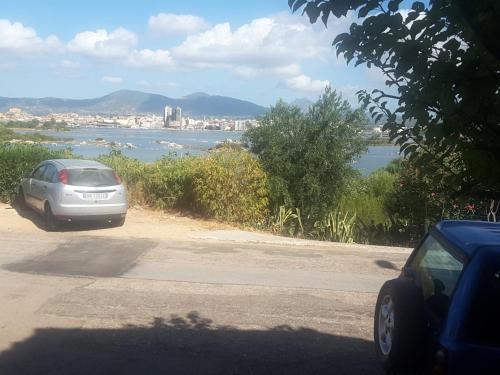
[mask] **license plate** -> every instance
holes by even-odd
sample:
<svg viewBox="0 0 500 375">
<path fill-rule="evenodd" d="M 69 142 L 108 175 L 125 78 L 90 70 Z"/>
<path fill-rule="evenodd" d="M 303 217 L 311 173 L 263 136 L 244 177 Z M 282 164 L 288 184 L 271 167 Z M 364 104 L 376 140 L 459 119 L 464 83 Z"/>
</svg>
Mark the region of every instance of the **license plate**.
<svg viewBox="0 0 500 375">
<path fill-rule="evenodd" d="M 106 193 L 83 193 L 83 198 L 86 199 L 106 199 L 108 198 L 108 194 Z"/>
</svg>

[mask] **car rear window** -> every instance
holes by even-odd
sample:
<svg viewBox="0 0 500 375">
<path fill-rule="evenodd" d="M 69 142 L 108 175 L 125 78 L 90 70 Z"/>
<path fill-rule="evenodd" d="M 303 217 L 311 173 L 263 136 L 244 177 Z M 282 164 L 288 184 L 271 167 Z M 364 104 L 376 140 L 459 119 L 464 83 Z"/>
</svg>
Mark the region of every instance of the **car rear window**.
<svg viewBox="0 0 500 375">
<path fill-rule="evenodd" d="M 84 168 L 80 169 L 70 169 L 68 172 L 68 185 L 90 187 L 98 187 L 113 186 L 118 184 L 113 170 L 109 169 Z"/>
</svg>

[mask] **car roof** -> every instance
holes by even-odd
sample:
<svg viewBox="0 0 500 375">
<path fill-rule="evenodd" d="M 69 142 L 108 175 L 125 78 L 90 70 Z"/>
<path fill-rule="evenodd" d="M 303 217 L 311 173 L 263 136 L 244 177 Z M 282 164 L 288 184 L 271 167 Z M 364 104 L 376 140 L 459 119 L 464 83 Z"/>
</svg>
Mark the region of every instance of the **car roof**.
<svg viewBox="0 0 500 375">
<path fill-rule="evenodd" d="M 76 168 L 93 168 L 108 169 L 110 168 L 98 162 L 93 160 L 77 159 L 51 159 L 53 160 L 48 160 L 45 162 L 52 162 L 56 164 L 57 164 L 63 168 L 69 168 L 67 169 Z"/>
<path fill-rule="evenodd" d="M 435 228 L 442 236 L 456 248 L 463 251 L 469 256 L 473 255 L 476 250 L 485 246 L 496 246 L 500 255 L 500 222 L 473 221 L 463 220 L 446 220 L 438 223 Z"/>
</svg>

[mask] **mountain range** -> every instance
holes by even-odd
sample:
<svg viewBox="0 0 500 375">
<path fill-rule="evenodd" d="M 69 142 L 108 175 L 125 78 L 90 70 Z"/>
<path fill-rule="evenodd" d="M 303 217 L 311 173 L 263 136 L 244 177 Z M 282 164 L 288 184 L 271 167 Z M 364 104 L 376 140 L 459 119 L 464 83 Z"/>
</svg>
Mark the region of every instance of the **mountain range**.
<svg viewBox="0 0 500 375">
<path fill-rule="evenodd" d="M 0 97 L 0 112 L 4 112 L 12 107 L 20 108 L 29 113 L 38 114 L 73 112 L 85 114 L 143 114 L 148 113 L 163 114 L 164 106 L 181 107 L 184 114 L 194 116 L 208 116 L 253 117 L 263 115 L 268 109 L 251 102 L 223 96 L 211 95 L 203 93 L 196 93 L 177 99 L 157 94 L 128 90 L 120 90 L 98 98 L 88 99 L 65 99 L 48 97 L 44 98 L 16 98 Z"/>
</svg>

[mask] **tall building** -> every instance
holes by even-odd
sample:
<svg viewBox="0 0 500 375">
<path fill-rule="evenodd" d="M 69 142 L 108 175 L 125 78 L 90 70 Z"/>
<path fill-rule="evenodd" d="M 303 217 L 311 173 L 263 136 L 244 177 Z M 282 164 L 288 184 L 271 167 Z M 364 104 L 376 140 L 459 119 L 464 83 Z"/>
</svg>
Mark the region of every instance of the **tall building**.
<svg viewBox="0 0 500 375">
<path fill-rule="evenodd" d="M 175 128 L 182 128 L 182 109 L 179 107 L 175 108 L 175 109 L 169 106 L 165 106 L 164 111 L 164 127 Z"/>
<path fill-rule="evenodd" d="M 183 128 L 182 127 L 182 111 L 180 107 L 177 107 L 175 110 L 175 121 L 179 123 L 179 127 Z"/>
<path fill-rule="evenodd" d="M 163 118 L 164 125 L 165 127 L 169 127 L 169 124 L 172 119 L 173 110 L 170 106 L 166 105 L 164 109 L 164 120 Z"/>
</svg>

